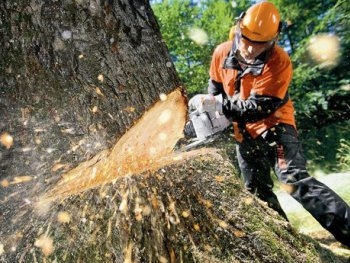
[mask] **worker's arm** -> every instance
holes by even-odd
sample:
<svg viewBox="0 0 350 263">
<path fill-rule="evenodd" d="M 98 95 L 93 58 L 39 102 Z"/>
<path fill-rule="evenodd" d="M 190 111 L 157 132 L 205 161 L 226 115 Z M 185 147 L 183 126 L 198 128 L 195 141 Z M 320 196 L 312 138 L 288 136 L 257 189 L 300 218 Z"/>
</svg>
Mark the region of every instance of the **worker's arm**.
<svg viewBox="0 0 350 263">
<path fill-rule="evenodd" d="M 231 99 L 226 98 L 223 103 L 223 113 L 229 118 L 233 121 L 250 122 L 254 122 L 263 119 L 267 117 L 287 102 L 289 98 L 288 94 L 282 99 L 275 97 L 262 95 L 258 95 L 254 94 L 249 97 L 245 100 L 240 99 L 239 94 L 235 94 Z"/>
<path fill-rule="evenodd" d="M 224 91 L 223 84 L 220 82 L 218 82 L 212 79 L 210 79 L 208 85 L 208 93 L 214 95 L 214 96 L 224 93 Z"/>
</svg>

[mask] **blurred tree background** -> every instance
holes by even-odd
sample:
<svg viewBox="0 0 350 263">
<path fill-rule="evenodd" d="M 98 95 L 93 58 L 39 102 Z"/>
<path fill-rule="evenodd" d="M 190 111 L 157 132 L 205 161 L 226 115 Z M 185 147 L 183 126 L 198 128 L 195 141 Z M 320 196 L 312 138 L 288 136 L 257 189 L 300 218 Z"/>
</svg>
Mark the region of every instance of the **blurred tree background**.
<svg viewBox="0 0 350 263">
<path fill-rule="evenodd" d="M 289 53 L 293 63 L 294 74 L 290 89 L 290 93 L 295 105 L 300 137 L 308 159 L 310 170 L 321 170 L 327 172 L 338 172 L 350 169 L 350 140 L 349 136 L 350 126 L 350 71 L 350 2 L 345 0 L 328 0 L 322 1 L 306 0 L 300 1 L 276 0 L 272 1 L 280 11 L 284 26 L 278 43 Z M 227 40 L 229 31 L 239 14 L 247 9 L 255 1 L 239 0 L 234 1 L 216 0 L 155 0 L 150 3 L 159 23 L 163 38 L 167 45 L 179 75 L 190 97 L 196 94 L 206 92 L 208 80 L 208 71 L 212 53 L 216 45 Z"/>
</svg>

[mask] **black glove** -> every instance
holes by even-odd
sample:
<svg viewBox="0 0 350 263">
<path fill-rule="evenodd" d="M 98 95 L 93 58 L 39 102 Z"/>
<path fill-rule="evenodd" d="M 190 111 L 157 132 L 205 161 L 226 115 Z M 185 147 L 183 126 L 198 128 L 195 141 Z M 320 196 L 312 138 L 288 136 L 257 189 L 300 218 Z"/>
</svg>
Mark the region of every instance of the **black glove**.
<svg viewBox="0 0 350 263">
<path fill-rule="evenodd" d="M 231 121 L 240 121 L 243 114 L 246 110 L 246 106 L 244 102 L 244 101 L 239 98 L 240 94 L 238 93 L 237 93 L 231 98 L 227 98 L 226 95 L 223 99 L 222 107 L 223 111 L 223 113 L 227 119 L 228 118 Z"/>
<path fill-rule="evenodd" d="M 245 100 L 239 99 L 239 92 L 230 99 L 226 97 L 223 100 L 223 112 L 227 118 L 233 121 L 244 122 L 255 122 L 260 120 L 266 118 L 286 103 L 289 99 L 288 92 L 283 100 L 276 97 L 261 95 L 252 94 Z"/>
</svg>

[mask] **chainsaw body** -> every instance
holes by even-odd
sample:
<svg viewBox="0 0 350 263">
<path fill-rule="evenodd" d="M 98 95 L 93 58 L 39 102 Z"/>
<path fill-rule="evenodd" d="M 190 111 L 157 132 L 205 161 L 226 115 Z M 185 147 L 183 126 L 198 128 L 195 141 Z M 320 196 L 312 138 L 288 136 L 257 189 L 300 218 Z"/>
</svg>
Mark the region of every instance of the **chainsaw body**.
<svg viewBox="0 0 350 263">
<path fill-rule="evenodd" d="M 215 96 L 211 95 L 199 94 L 190 99 L 188 104 L 189 108 L 189 117 L 190 121 L 186 124 L 185 133 L 190 134 L 192 138 L 194 138 L 197 140 L 205 140 L 209 137 L 227 128 L 231 123 L 225 116 L 222 112 L 222 96 L 220 95 Z"/>
</svg>

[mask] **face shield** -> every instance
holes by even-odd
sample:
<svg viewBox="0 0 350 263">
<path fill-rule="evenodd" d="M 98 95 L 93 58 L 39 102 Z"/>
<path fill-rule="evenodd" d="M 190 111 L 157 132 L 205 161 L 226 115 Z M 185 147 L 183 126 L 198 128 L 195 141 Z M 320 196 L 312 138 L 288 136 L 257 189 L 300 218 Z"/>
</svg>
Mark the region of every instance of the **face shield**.
<svg viewBox="0 0 350 263">
<path fill-rule="evenodd" d="M 248 66 L 260 65 L 265 63 L 267 59 L 269 52 L 275 44 L 276 37 L 269 41 L 255 41 L 250 39 L 243 35 L 240 29 L 239 23 L 236 28 L 235 36 L 234 41 L 234 53 L 236 58 L 239 62 Z"/>
</svg>

